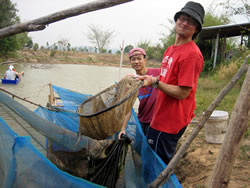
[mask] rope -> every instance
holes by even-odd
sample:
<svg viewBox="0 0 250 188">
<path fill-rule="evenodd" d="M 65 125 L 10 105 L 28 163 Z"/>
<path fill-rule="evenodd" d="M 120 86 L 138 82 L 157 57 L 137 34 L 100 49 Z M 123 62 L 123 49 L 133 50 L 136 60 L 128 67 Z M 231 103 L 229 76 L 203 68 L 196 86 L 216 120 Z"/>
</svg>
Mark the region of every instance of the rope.
<svg viewBox="0 0 250 188">
<path fill-rule="evenodd" d="M 12 96 L 14 100 L 15 97 L 26 102 L 27 102 L 31 104 L 39 107 L 44 108 L 50 111 L 65 112 L 75 113 L 74 111 L 70 110 L 63 109 L 58 107 L 54 106 L 45 107 L 39 104 L 38 104 L 26 99 L 27 98 L 23 98 L 16 95 L 7 90 L 0 87 L 0 90 Z"/>
<path fill-rule="evenodd" d="M 28 100 L 25 98 L 20 97 L 14 94 L 7 90 L 0 87 L 0 90 L 10 95 L 14 98 L 15 97 L 19 99 L 34 105 L 40 107 L 47 108 L 45 107 L 44 107 L 41 105 Z"/>
</svg>

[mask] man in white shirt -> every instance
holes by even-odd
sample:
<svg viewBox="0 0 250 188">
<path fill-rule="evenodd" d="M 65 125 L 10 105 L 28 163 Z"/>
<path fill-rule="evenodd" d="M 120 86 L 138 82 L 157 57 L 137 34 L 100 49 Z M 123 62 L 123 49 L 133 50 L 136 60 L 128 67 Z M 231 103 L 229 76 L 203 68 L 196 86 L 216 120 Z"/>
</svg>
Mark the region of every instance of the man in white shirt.
<svg viewBox="0 0 250 188">
<path fill-rule="evenodd" d="M 4 76 L 4 79 L 11 80 L 16 80 L 14 79 L 19 78 L 22 76 L 20 75 L 24 75 L 24 72 L 23 71 L 19 73 L 14 70 L 14 66 L 12 65 L 10 65 L 8 70 L 6 72 Z"/>
</svg>

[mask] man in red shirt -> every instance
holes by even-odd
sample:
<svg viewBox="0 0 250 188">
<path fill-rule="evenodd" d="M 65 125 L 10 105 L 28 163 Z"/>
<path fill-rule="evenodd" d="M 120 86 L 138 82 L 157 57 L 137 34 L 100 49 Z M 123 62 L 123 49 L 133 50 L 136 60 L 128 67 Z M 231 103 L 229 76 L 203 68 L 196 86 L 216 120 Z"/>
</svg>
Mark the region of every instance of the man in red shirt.
<svg viewBox="0 0 250 188">
<path fill-rule="evenodd" d="M 199 3 L 193 2 L 188 2 L 181 10 L 175 14 L 174 19 L 176 23 L 175 32 L 176 30 L 176 36 L 175 43 L 166 50 L 164 54 L 161 66 L 161 71 L 159 79 L 157 77 L 147 76 L 142 76 L 138 78 L 144 81 L 144 86 L 151 86 L 159 89 L 152 121 L 148 132 L 147 139 L 148 143 L 151 147 L 161 158 L 167 165 L 175 153 L 178 140 L 179 140 L 188 125 L 194 116 L 195 104 L 195 96 L 198 77 L 202 71 L 204 60 L 202 55 L 198 47 L 193 40 L 201 30 L 205 12 L 203 7 Z"/>
<path fill-rule="evenodd" d="M 145 135 L 149 127 L 150 123 L 152 119 L 153 113 L 154 108 L 157 94 L 157 90 L 149 86 L 147 86 L 139 89 L 138 98 L 140 102 L 138 109 L 138 113 L 137 115 L 143 131 Z M 129 60 L 132 67 L 136 72 L 136 75 L 146 75 L 155 76 L 153 77 L 159 76 L 160 72 L 160 68 L 147 68 L 146 64 L 147 62 L 147 56 L 145 50 L 141 48 L 135 48 L 131 49 L 128 55 L 129 55 Z M 121 135 L 122 134 L 126 134 L 126 127 L 131 116 L 131 111 L 130 113 L 126 115 L 122 128 L 118 136 L 119 140 Z"/>
</svg>

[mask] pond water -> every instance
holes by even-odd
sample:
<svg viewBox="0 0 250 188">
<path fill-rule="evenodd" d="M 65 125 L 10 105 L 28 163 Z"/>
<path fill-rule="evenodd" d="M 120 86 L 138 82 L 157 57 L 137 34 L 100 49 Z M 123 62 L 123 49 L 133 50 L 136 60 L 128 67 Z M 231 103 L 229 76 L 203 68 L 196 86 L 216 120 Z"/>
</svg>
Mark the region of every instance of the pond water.
<svg viewBox="0 0 250 188">
<path fill-rule="evenodd" d="M 135 71 L 131 68 L 125 68 L 119 69 L 119 67 L 97 66 L 87 65 L 65 64 L 13 64 L 17 72 L 24 71 L 24 76 L 22 76 L 22 80 L 16 85 L 10 85 L 0 84 L 0 88 L 1 87 L 23 98 L 25 98 L 35 103 L 45 106 L 48 102 L 49 88 L 48 84 L 50 83 L 54 85 L 66 88 L 81 93 L 94 95 L 117 82 L 127 74 L 131 74 Z M 8 65 L 0 65 L 0 77 L 2 78 L 5 72 L 8 68 Z M 32 110 L 36 109 L 36 106 L 22 101 L 18 101 L 27 107 Z"/>
</svg>

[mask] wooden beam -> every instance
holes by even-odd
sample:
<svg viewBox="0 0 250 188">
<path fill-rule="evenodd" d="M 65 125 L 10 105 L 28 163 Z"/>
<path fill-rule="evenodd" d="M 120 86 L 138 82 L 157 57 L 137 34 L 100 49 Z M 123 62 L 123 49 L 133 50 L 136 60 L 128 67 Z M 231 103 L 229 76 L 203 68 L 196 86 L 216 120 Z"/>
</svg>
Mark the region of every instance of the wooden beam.
<svg viewBox="0 0 250 188">
<path fill-rule="evenodd" d="M 47 25 L 61 20 L 75 16 L 86 13 L 98 10 L 107 8 L 121 4 L 129 2 L 134 0 L 97 0 L 85 4 L 80 6 L 75 7 L 61 11 L 42 17 L 34 20 L 18 24 L 13 25 L 2 29 L 0 29 L 0 39 L 9 36 L 24 32 L 38 31 L 41 30 L 45 29 Z"/>
<path fill-rule="evenodd" d="M 211 176 L 208 183 L 208 188 L 214 188 L 221 187 L 225 188 L 229 185 L 231 173 L 233 169 L 234 163 L 240 149 L 242 139 L 248 127 L 248 124 L 250 112 L 250 68 L 248 68 L 248 71 L 244 81 L 242 87 L 240 94 L 237 100 L 232 113 L 227 132 L 222 145 L 218 156 Z"/>
<path fill-rule="evenodd" d="M 195 127 L 188 138 L 185 141 L 181 146 L 168 165 L 161 173 L 152 183 L 152 184 L 148 186 L 151 188 L 156 188 L 165 183 L 173 172 L 177 164 L 182 158 L 184 154 L 192 142 L 204 125 L 209 118 L 212 113 L 217 106 L 223 99 L 233 87 L 241 77 L 247 70 L 249 66 L 247 63 L 248 59 L 250 56 L 248 56 L 245 60 L 241 67 L 228 84 L 221 90 L 219 94 L 216 98 L 209 106 L 206 111 L 199 119 Z"/>
<path fill-rule="evenodd" d="M 215 51 L 213 64 L 213 68 L 217 67 L 216 66 L 217 57 L 218 53 L 219 43 L 219 32 L 217 33 L 216 42 Z"/>
</svg>

